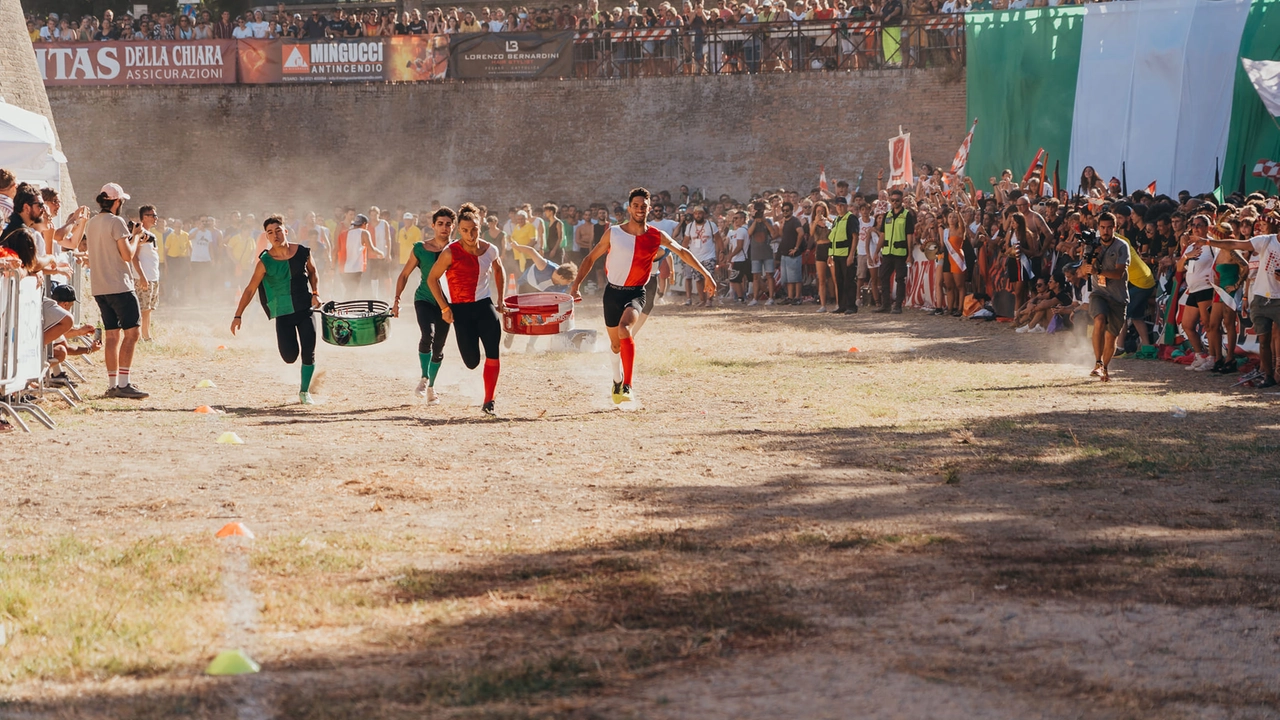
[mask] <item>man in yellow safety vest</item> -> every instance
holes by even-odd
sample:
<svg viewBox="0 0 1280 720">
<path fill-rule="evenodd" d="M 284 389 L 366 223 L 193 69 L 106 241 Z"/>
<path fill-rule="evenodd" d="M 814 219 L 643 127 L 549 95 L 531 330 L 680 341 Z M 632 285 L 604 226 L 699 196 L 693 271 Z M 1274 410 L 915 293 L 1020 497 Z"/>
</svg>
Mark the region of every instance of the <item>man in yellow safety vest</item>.
<svg viewBox="0 0 1280 720">
<path fill-rule="evenodd" d="M 892 302 L 892 313 L 900 315 L 905 295 L 907 270 L 911 251 L 915 244 L 915 213 L 903 206 L 903 191 L 899 188 L 889 189 L 890 209 L 877 218 L 877 228 L 883 239 L 882 264 L 880 269 L 881 305 L 876 313 L 888 313 Z M 890 295 L 890 278 L 896 278 L 894 295 Z"/>
</svg>

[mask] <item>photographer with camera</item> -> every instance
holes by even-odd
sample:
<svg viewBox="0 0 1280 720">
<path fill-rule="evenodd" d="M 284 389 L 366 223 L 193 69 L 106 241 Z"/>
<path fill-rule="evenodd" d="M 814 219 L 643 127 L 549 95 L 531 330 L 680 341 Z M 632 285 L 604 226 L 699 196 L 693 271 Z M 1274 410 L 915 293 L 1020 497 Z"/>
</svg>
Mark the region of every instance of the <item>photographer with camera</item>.
<svg viewBox="0 0 1280 720">
<path fill-rule="evenodd" d="M 1099 215 L 1096 244 L 1089 233 L 1082 233 L 1082 264 L 1078 272 L 1091 276 L 1092 289 L 1089 305 L 1094 325 L 1092 342 L 1095 355 L 1095 367 L 1090 374 L 1101 378 L 1102 382 L 1109 382 L 1109 364 L 1115 352 L 1116 339 L 1123 328 L 1128 301 L 1128 269 L 1131 259 L 1128 243 L 1117 241 L 1115 234 L 1116 218 L 1109 211 Z"/>
<path fill-rule="evenodd" d="M 1258 255 L 1258 271 L 1251 283 L 1251 297 L 1249 305 L 1249 313 L 1259 344 L 1261 366 L 1265 381 L 1257 387 L 1266 388 L 1277 386 L 1277 360 L 1280 356 L 1280 318 L 1280 240 L 1275 233 L 1280 226 L 1280 215 L 1269 209 L 1263 216 L 1273 234 L 1259 235 L 1247 240 L 1220 240 L 1208 239 L 1208 245 L 1218 249 L 1248 251 Z"/>
</svg>

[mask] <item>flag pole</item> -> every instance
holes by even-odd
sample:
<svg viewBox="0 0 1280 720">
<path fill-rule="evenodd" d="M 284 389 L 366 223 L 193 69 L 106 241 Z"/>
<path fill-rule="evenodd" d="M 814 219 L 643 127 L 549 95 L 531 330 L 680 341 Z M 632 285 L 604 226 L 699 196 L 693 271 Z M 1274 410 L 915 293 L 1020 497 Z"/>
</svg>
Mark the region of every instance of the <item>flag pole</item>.
<svg viewBox="0 0 1280 720">
<path fill-rule="evenodd" d="M 1121 180 L 1122 184 L 1122 196 L 1128 196 L 1127 185 L 1126 163 L 1122 160 L 1122 176 Z"/>
</svg>

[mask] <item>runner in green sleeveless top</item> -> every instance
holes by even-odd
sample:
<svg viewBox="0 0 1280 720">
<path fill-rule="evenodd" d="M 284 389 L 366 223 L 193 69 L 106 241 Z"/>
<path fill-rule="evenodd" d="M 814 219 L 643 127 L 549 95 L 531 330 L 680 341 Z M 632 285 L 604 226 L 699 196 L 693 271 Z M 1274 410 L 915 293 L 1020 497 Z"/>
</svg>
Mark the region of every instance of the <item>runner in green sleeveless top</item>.
<svg viewBox="0 0 1280 720">
<path fill-rule="evenodd" d="M 318 276 L 307 247 L 289 242 L 280 215 L 271 215 L 262 223 L 271 246 L 261 253 L 253 275 L 241 296 L 231 327 L 233 336 L 241 326 L 242 315 L 256 292 L 268 317 L 275 320 L 278 349 L 285 362 L 291 364 L 301 356 L 302 362 L 299 401 L 305 405 L 313 404 L 309 391 L 315 367 L 316 330 L 312 310 L 320 305 L 318 291 Z"/>
<path fill-rule="evenodd" d="M 437 258 L 451 240 L 456 221 L 456 213 L 448 207 L 440 207 L 432 216 L 433 237 L 416 243 L 397 280 L 392 314 L 398 318 L 400 297 L 416 269 L 419 273 L 419 281 L 414 294 L 414 308 L 421 335 L 418 349 L 421 371 L 421 378 L 415 392 L 418 397 L 425 397 L 430 405 L 440 401 L 433 387 L 443 359 L 443 349 L 449 333 L 449 324 L 443 320 L 439 306 L 427 285 L 427 278 Z"/>
</svg>

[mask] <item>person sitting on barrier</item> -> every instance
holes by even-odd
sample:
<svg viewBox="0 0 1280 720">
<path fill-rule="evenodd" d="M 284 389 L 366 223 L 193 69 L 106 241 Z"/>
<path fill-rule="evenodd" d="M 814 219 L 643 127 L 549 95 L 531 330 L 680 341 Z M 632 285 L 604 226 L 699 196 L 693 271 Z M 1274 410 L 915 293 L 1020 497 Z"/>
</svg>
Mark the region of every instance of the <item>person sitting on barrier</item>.
<svg viewBox="0 0 1280 720">
<path fill-rule="evenodd" d="M 53 287 L 48 297 L 43 298 L 42 316 L 43 324 L 43 344 L 50 347 L 48 356 L 50 363 L 48 379 L 49 386 L 75 386 L 60 365 L 70 356 L 86 355 L 101 349 L 101 340 L 96 338 L 87 346 L 70 346 L 67 341 L 74 338 L 92 336 L 95 331 L 94 325 L 87 323 L 78 327 L 74 326 L 72 311 L 77 298 L 74 288 L 68 285 L 58 284 Z"/>
</svg>

